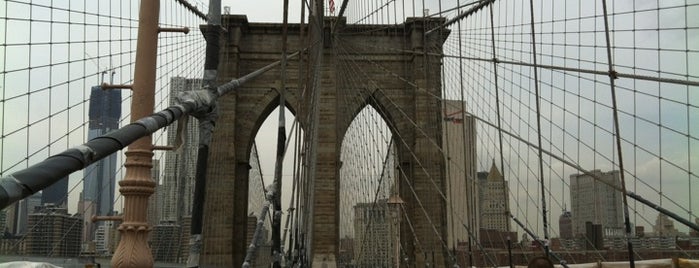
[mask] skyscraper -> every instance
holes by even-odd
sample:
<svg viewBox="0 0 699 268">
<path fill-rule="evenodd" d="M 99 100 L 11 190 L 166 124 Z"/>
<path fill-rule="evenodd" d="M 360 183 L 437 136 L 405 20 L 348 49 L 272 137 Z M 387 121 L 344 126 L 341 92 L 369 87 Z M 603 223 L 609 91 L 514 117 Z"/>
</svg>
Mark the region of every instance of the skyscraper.
<svg viewBox="0 0 699 268">
<path fill-rule="evenodd" d="M 175 150 L 165 152 L 164 161 L 159 163 L 163 168 L 161 185 L 158 186 L 158 193 L 160 217 L 158 227 L 163 228 L 169 228 L 175 230 L 171 226 L 177 226 L 177 236 L 173 245 L 173 252 L 175 261 L 183 261 L 187 259 L 189 251 L 189 245 L 190 229 L 197 156 L 199 143 L 198 120 L 188 120 L 186 126 L 182 127 L 182 136 L 178 136 L 177 130 L 182 126 L 177 125 L 183 121 L 174 122 L 167 130 L 169 146 L 180 142 L 180 147 Z M 175 97 L 181 92 L 200 89 L 202 79 L 189 79 L 181 77 L 171 77 L 170 88 L 169 105 L 175 104 Z M 177 141 L 178 137 L 182 139 Z"/>
<path fill-rule="evenodd" d="M 659 213 L 653 226 L 653 234 L 657 236 L 673 237 L 681 234 L 674 226 L 674 221 L 670 219 L 666 214 Z"/>
<path fill-rule="evenodd" d="M 463 226 L 470 226 L 473 235 L 477 236 L 479 226 L 478 217 L 477 179 L 476 172 L 476 127 L 474 118 L 466 115 L 462 109 L 463 102 L 455 100 L 444 100 L 443 105 L 444 116 L 443 121 L 443 148 L 446 161 L 447 190 L 446 195 L 447 199 L 447 234 L 449 247 L 455 246 L 460 242 L 468 241 L 468 231 Z"/>
<path fill-rule="evenodd" d="M 195 177 L 197 153 L 198 149 L 198 124 L 197 120 L 189 120 L 184 128 L 184 134 L 180 149 L 165 152 L 164 169 L 162 175 L 162 191 L 158 194 L 162 194 L 164 202 L 161 205 L 161 221 L 175 222 L 181 225 L 182 218 L 191 214 Z M 169 104 L 171 105 L 175 104 L 175 98 L 179 92 L 194 90 L 199 88 L 201 84 L 201 79 L 189 79 L 181 77 L 173 77 L 170 82 L 171 88 Z M 173 146 L 176 142 L 177 132 L 179 121 L 172 124 L 167 130 L 168 144 Z"/>
<path fill-rule="evenodd" d="M 620 187 L 620 182 L 619 171 L 602 172 L 599 170 L 594 170 L 590 172 L 596 177 L 589 174 L 574 174 L 570 176 L 571 214 L 572 212 L 573 235 L 577 237 L 584 236 L 586 232 L 586 222 L 591 222 L 592 224 L 601 225 L 603 234 L 607 236 L 616 234 L 623 235 L 624 229 L 622 199 L 621 193 L 608 185 L 609 184 Z"/>
<path fill-rule="evenodd" d="M 115 153 L 97 162 L 92 164 L 84 169 L 84 177 L 82 197 L 81 201 L 82 207 L 78 212 L 84 215 L 84 230 L 83 243 L 94 240 L 95 225 L 90 220 L 93 215 L 112 215 L 114 210 L 113 206 L 115 190 L 117 155 Z M 118 90 L 104 90 L 99 86 L 93 86 L 91 90 L 89 106 L 89 120 L 88 139 L 90 140 L 108 133 L 118 128 L 121 115 L 121 92 Z"/>
<path fill-rule="evenodd" d="M 65 208 L 67 204 L 68 184 L 69 179 L 66 177 L 46 188 L 42 192 L 41 205 L 53 204 L 57 207 L 61 207 Z"/>
<path fill-rule="evenodd" d="M 479 182 L 480 226 L 481 229 L 494 230 L 502 232 L 510 232 L 509 202 L 508 196 L 509 190 L 508 184 L 504 177 L 498 169 L 494 162 L 492 163 L 490 171 L 488 173 L 487 177 Z"/>
<path fill-rule="evenodd" d="M 561 239 L 572 239 L 573 237 L 572 217 L 572 213 L 570 211 L 564 210 L 562 214 L 560 215 L 559 220 L 559 235 Z"/>
</svg>

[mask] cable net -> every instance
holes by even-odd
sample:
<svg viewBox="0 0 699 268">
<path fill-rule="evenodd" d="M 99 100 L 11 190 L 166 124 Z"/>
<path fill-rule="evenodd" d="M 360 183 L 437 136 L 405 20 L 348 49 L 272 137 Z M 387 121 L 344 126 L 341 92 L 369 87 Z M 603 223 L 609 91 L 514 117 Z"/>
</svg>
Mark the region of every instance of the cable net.
<svg viewBox="0 0 699 268">
<path fill-rule="evenodd" d="M 439 146 L 445 161 L 446 188 L 433 187 L 433 194 L 442 196 L 448 215 L 442 219 L 445 250 L 454 252 L 458 264 L 507 265 L 508 257 L 497 250 L 511 247 L 520 252 L 515 261 L 526 265 L 526 260 L 543 253 L 536 248 L 549 247 L 568 263 L 592 262 L 596 259 L 628 261 L 628 256 L 615 257 L 606 252 L 579 255 L 581 249 L 604 249 L 627 250 L 624 191 L 633 192 L 677 215 L 674 219 L 634 199 L 627 199 L 634 255 L 637 260 L 655 258 L 651 250 L 679 248 L 679 254 L 695 257 L 696 231 L 676 219 L 680 218 L 696 224 L 696 164 L 697 125 L 694 119 L 697 108 L 698 71 L 690 62 L 699 55 L 695 34 L 699 22 L 691 16 L 698 3 L 691 1 L 604 2 L 600 1 L 386 1 L 350 1 L 345 12 L 347 23 L 373 25 L 365 31 L 385 32 L 404 24 L 407 18 L 430 19 L 444 17 L 442 25 L 426 29 L 425 40 L 431 35 L 447 36 L 441 48 L 398 48 L 386 43 L 343 43 L 342 37 L 363 34 L 338 30 L 337 54 L 348 57 L 366 50 L 365 57 L 389 52 L 411 54 L 415 57 L 441 56 L 441 93 L 432 96 L 443 104 L 442 140 L 433 140 L 430 146 Z M 385 76 L 392 76 L 404 81 L 408 90 L 428 92 L 429 88 L 419 86 L 411 76 L 390 69 L 379 59 L 363 59 L 383 70 Z M 379 79 L 358 70 L 347 77 L 362 77 L 354 80 L 382 89 Z M 365 183 L 365 192 L 349 191 L 356 196 L 369 197 L 381 187 Z M 360 146 L 343 147 L 343 155 L 359 154 L 358 159 L 367 158 Z M 368 137 L 381 128 L 377 125 L 360 130 Z M 418 133 L 428 133 L 435 125 L 415 126 Z M 353 173 L 376 171 L 376 167 L 366 165 Z M 403 227 L 409 227 L 410 218 L 403 215 Z M 412 253 L 406 252 L 400 254 L 403 261 Z M 466 209 L 452 209 L 461 205 Z M 470 193 L 472 198 L 461 198 Z"/>
<path fill-rule="evenodd" d="M 630 257 L 611 254 L 634 244 L 630 255 L 640 261 L 676 255 L 697 259 L 697 231 L 687 226 L 699 223 L 697 213 L 699 129 L 699 69 L 695 63 L 699 58 L 699 1 L 670 1 L 491 1 L 340 0 L 294 5 L 306 8 L 324 2 L 323 12 L 332 26 L 339 26 L 331 17 L 344 12 L 346 27 L 330 27 L 326 52 L 337 70 L 337 81 L 349 90 L 338 101 L 338 107 L 352 107 L 341 120 L 348 128 L 340 134 L 339 201 L 338 263 L 371 267 L 415 264 L 496 266 L 510 263 L 504 249 L 512 248 L 514 262 L 522 265 L 545 250 L 555 252 L 554 260 L 570 263 L 626 260 Z M 0 175 L 5 176 L 129 122 L 130 90 L 100 90 L 99 84 L 132 84 L 138 23 L 138 6 L 132 1 L 7 1 L 0 2 L 1 69 Z M 0 248 L 3 253 L 53 257 L 110 255 L 117 239 L 114 223 L 90 224 L 91 215 L 118 215 L 122 206 L 117 184 L 123 177 L 124 157 L 119 152 L 104 162 L 68 177 L 56 187 L 21 201 L 0 213 L 6 234 Z M 196 140 L 190 135 L 187 149 L 177 152 L 155 152 L 153 178 L 161 183 L 149 206 L 153 253 L 157 261 L 182 262 L 187 258 L 186 242 L 191 218 L 191 175 L 184 167 L 193 162 Z M 170 28 L 189 27 L 191 34 L 163 33 L 159 35 L 155 111 L 171 104 L 172 91 L 196 89 L 203 72 L 205 41 L 196 29 L 205 22 L 203 1 L 161 1 L 160 26 Z M 297 185 L 293 205 L 312 212 L 308 164 L 318 140 L 318 126 L 310 123 L 301 149 L 294 149 Z M 261 212 L 264 169 L 254 167 L 256 150 L 251 157 L 249 212 Z M 353 36 L 391 34 L 402 37 L 389 42 L 349 42 Z M 171 129 L 154 132 L 155 145 L 172 144 L 175 133 Z M 290 230 L 311 227 L 303 215 L 291 213 Z M 401 89 L 419 96 L 409 107 L 397 105 Z M 429 116 L 415 116 L 417 107 L 431 107 Z M 410 36 L 406 29 L 423 22 L 421 32 Z M 408 62 L 424 62 L 423 68 L 408 72 Z M 286 244 L 294 257 L 308 253 Z M 433 152 L 428 162 L 421 158 L 424 152 Z M 51 203 L 36 214 L 32 208 Z M 46 225 L 65 228 L 56 233 Z M 93 117 L 106 109 L 109 116 Z M 317 113 L 318 102 L 307 109 Z M 103 201 L 90 198 L 97 192 Z"/>
<path fill-rule="evenodd" d="M 103 90 L 101 84 L 126 85 L 133 83 L 139 8 L 138 2 L 128 1 L 3 1 L 0 22 L 0 33 L 2 37 L 0 83 L 2 94 L 0 105 L 2 121 L 0 147 L 0 175 L 5 176 L 34 164 L 48 157 L 130 123 L 131 90 L 117 89 Z M 68 257 L 75 261 L 75 257 L 109 257 L 114 251 L 119 239 L 117 228 L 119 222 L 91 222 L 92 215 L 117 215 L 121 213 L 123 202 L 118 190 L 118 183 L 124 176 L 124 155 L 120 152 L 92 165 L 81 172 L 77 172 L 48 188 L 3 210 L 0 216 L 5 235 L 2 241 L 2 254 L 50 257 Z M 205 41 L 196 30 L 205 21 L 200 10 L 207 9 L 204 1 L 175 1 L 162 1 L 160 7 L 160 28 L 188 28 L 193 31 L 187 35 L 180 33 L 163 33 L 159 34 L 155 92 L 156 111 L 168 107 L 174 78 L 193 79 L 202 78 Z M 158 192 L 152 196 L 148 213 L 150 225 L 155 226 L 159 223 L 164 194 L 158 186 Z M 167 169 L 162 151 L 156 151 L 153 162 L 153 179 L 158 182 Z M 180 253 L 175 249 L 167 249 L 167 255 L 155 242 L 152 246 L 157 261 L 176 261 Z M 159 131 L 153 134 L 154 145 L 168 145 L 166 131 Z M 161 230 L 156 227 L 151 236 L 167 235 L 179 237 L 180 229 L 171 234 L 169 227 Z M 45 259 L 56 264 L 57 259 Z"/>
</svg>

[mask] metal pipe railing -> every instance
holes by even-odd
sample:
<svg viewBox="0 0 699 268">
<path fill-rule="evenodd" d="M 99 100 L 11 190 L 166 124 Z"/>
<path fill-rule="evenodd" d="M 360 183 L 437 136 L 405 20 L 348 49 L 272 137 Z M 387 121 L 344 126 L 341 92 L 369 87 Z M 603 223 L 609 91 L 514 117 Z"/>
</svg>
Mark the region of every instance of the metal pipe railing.
<svg viewBox="0 0 699 268">
<path fill-rule="evenodd" d="M 212 90 L 200 90 L 181 93 L 177 98 L 178 104 L 169 107 L 157 113 L 147 116 L 107 134 L 98 137 L 83 144 L 64 151 L 27 168 L 13 173 L 0 179 L 0 209 L 4 208 L 17 201 L 27 197 L 51 185 L 66 176 L 106 157 L 124 148 L 140 138 L 147 136 L 160 129 L 169 125 L 183 116 L 199 111 L 208 111 L 219 97 L 239 87 L 248 81 L 279 65 L 279 60 L 238 79 L 234 79 Z M 301 52 L 297 52 L 288 56 L 287 59 L 297 56 Z"/>
</svg>

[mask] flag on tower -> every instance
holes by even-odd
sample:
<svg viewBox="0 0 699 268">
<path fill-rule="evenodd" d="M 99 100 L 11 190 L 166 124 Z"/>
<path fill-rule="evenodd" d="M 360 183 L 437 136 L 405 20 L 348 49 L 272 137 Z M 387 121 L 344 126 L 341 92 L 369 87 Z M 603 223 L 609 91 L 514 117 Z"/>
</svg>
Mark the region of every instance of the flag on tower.
<svg viewBox="0 0 699 268">
<path fill-rule="evenodd" d="M 331 14 L 334 14 L 335 6 L 334 0 L 329 0 L 329 10 Z"/>
</svg>

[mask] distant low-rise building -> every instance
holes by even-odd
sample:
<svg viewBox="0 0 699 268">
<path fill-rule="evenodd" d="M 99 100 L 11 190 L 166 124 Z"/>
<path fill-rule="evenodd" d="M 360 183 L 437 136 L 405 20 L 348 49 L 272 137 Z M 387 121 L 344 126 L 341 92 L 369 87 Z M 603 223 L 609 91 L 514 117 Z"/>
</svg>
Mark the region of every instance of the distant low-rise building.
<svg viewBox="0 0 699 268">
<path fill-rule="evenodd" d="M 117 228 L 119 224 L 118 222 L 106 221 L 103 224 L 98 226 L 95 235 L 95 253 L 99 256 L 112 256 L 115 251 L 118 244 L 119 232 Z"/>
<path fill-rule="evenodd" d="M 172 221 L 163 221 L 154 227 L 152 232 L 153 232 L 151 243 L 151 249 L 154 261 L 168 262 L 173 263 L 178 262 L 180 251 L 180 243 L 179 243 L 181 231 L 181 226 Z"/>
<path fill-rule="evenodd" d="M 354 223 L 355 237 L 353 249 L 356 267 L 378 268 L 381 267 L 393 267 L 394 253 L 394 238 L 394 226 L 386 199 L 379 200 L 375 203 L 357 203 L 354 207 Z"/>
<path fill-rule="evenodd" d="M 653 232 L 655 236 L 659 236 L 663 237 L 664 236 L 668 237 L 681 236 L 686 236 L 686 234 L 680 232 L 674 227 L 674 223 L 666 214 L 659 213 L 654 226 L 653 227 Z"/>
<path fill-rule="evenodd" d="M 109 233 L 109 246 L 108 246 L 111 250 L 111 254 L 113 254 L 116 250 L 119 244 L 121 237 L 121 233 L 118 229 L 118 228 L 121 223 L 122 222 L 115 222 L 110 226 L 111 230 Z M 117 214 L 118 216 L 122 216 L 123 218 L 123 213 L 121 214 Z"/>
<path fill-rule="evenodd" d="M 7 223 L 7 209 L 4 209 L 0 210 L 0 236 L 6 236 L 4 235 L 8 232 Z"/>
<path fill-rule="evenodd" d="M 28 216 L 28 224 L 32 228 L 28 228 L 26 236 L 26 254 L 38 256 L 59 257 L 77 257 L 80 252 L 82 228 L 82 220 L 80 215 L 69 215 L 66 208 L 58 207 L 49 205 L 38 207 L 36 211 Z"/>
<path fill-rule="evenodd" d="M 26 251 L 26 247 L 25 238 L 18 236 L 10 236 L 6 237 L 0 238 L 0 255 L 24 255 Z"/>
<path fill-rule="evenodd" d="M 635 226 L 635 233 L 636 237 L 637 237 L 641 238 L 645 236 L 645 230 L 644 226 Z"/>
<path fill-rule="evenodd" d="M 180 251 L 179 258 L 177 262 L 180 263 L 185 263 L 189 256 L 189 252 L 190 248 L 189 244 L 191 233 L 191 223 L 192 217 L 189 215 L 182 218 L 182 226 L 180 234 L 180 239 L 179 243 Z"/>
<path fill-rule="evenodd" d="M 490 249 L 505 249 L 508 247 L 508 243 L 512 245 L 517 243 L 517 232 L 509 232 L 497 230 L 489 229 L 480 229 L 479 234 L 480 242 L 482 247 Z"/>
<path fill-rule="evenodd" d="M 354 239 L 348 236 L 340 239 L 339 245 L 338 268 L 346 268 L 353 267 L 354 263 Z"/>
</svg>

